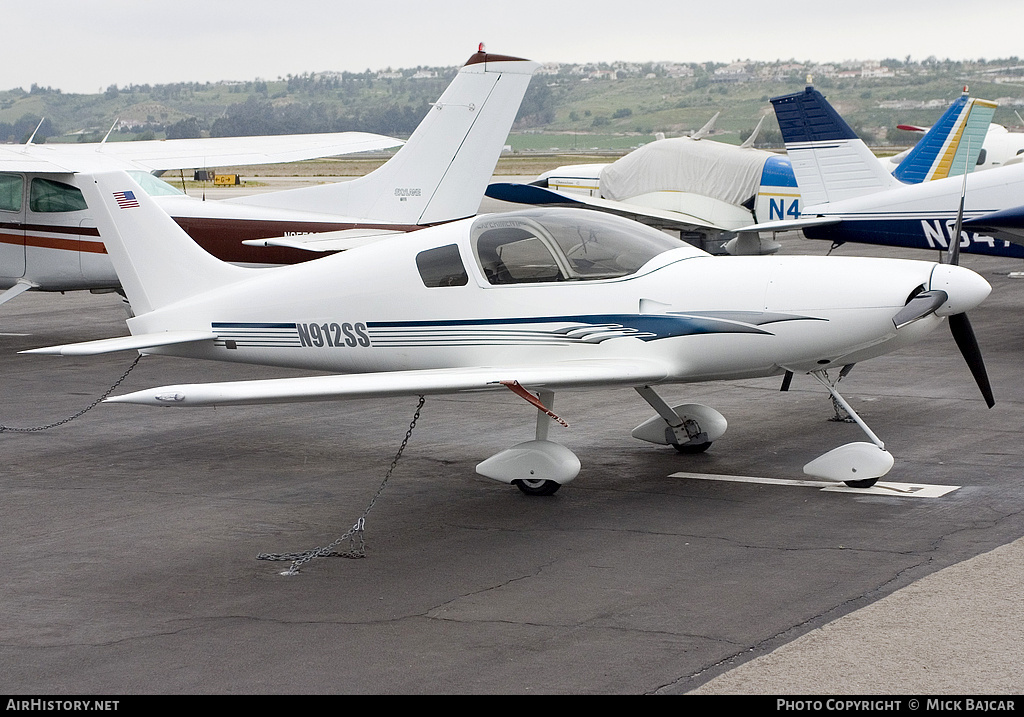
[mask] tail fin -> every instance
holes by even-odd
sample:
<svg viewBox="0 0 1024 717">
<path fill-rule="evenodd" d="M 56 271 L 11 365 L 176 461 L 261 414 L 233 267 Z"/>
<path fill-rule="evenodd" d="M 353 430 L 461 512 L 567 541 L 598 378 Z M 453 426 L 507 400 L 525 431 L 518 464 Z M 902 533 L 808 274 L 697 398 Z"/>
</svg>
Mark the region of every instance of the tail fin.
<svg viewBox="0 0 1024 717">
<path fill-rule="evenodd" d="M 92 212 L 120 282 L 136 316 L 146 313 L 191 296 L 246 277 L 256 270 L 242 268 L 223 262 L 204 251 L 123 171 L 77 175 L 77 182 Z"/>
<path fill-rule="evenodd" d="M 532 75 L 540 64 L 528 60 L 480 52 L 473 55 L 434 105 L 406 143 L 388 162 L 370 174 L 352 181 L 226 200 L 235 203 L 342 215 L 371 221 L 401 224 L 429 224 L 462 218 L 476 214 Z"/>
<path fill-rule="evenodd" d="M 911 150 L 892 174 L 899 180 L 906 183 L 916 183 L 964 174 L 965 166 L 969 173 L 976 166 L 997 104 L 986 100 L 969 98 L 965 87 L 964 92 L 947 110 L 939 120 Z"/>
<path fill-rule="evenodd" d="M 804 207 L 855 197 L 899 186 L 899 182 L 883 168 L 873 153 L 818 91 L 809 86 L 802 92 L 771 99 L 799 187 Z"/>
</svg>

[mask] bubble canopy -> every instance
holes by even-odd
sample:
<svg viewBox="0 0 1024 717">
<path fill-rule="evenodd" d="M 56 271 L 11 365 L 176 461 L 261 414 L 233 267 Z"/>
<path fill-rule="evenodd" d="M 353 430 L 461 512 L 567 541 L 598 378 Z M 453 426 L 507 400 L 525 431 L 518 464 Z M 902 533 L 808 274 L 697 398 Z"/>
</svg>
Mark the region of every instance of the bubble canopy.
<svg viewBox="0 0 1024 717">
<path fill-rule="evenodd" d="M 618 278 L 634 274 L 651 259 L 665 252 L 690 246 L 656 229 L 612 215 L 580 209 L 543 209 L 480 216 L 471 227 L 471 241 L 474 254 L 488 282 L 495 285 L 526 283 L 592 280 Z M 695 255 L 703 253 L 698 249 L 691 247 Z"/>
</svg>

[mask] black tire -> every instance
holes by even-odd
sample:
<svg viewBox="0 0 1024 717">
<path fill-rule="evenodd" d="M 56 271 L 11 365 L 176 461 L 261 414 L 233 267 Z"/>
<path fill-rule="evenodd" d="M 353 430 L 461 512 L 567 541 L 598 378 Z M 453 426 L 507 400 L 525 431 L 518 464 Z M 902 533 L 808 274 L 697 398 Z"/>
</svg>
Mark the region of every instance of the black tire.
<svg viewBox="0 0 1024 717">
<path fill-rule="evenodd" d="M 536 480 L 516 480 L 512 482 L 523 493 L 530 496 L 548 496 L 552 495 L 559 490 L 561 484 L 555 481 L 542 479 Z"/>
<path fill-rule="evenodd" d="M 849 480 L 843 482 L 850 487 L 863 489 L 873 487 L 879 478 L 867 478 L 869 479 Z"/>
<path fill-rule="evenodd" d="M 709 441 L 698 444 L 688 444 L 682 445 L 676 444 L 672 444 L 677 451 L 682 454 L 697 454 L 702 453 L 708 450 L 713 443 Z"/>
</svg>

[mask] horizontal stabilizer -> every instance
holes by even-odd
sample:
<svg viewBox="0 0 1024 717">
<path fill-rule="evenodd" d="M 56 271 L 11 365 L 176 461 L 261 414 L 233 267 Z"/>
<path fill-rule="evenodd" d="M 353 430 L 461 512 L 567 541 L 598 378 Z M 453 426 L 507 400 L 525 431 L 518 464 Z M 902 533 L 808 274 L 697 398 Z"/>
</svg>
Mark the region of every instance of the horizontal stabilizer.
<svg viewBox="0 0 1024 717">
<path fill-rule="evenodd" d="M 453 368 L 323 376 L 198 384 L 185 384 L 160 387 L 109 398 L 105 402 L 163 406 L 215 406 L 320 401 L 403 395 L 442 394 L 505 388 L 502 382 L 515 381 L 528 388 L 564 388 L 600 385 L 637 385 L 659 382 L 667 377 L 667 368 L 656 362 L 610 359 L 594 361 L 562 362 L 545 366 Z"/>
<path fill-rule="evenodd" d="M 1004 240 L 1020 244 L 1024 243 L 1024 206 L 1018 206 L 986 214 L 963 222 L 963 229 L 971 231 L 983 232 Z"/>
<path fill-rule="evenodd" d="M 769 232 L 792 231 L 802 229 L 806 227 L 832 225 L 840 223 L 843 220 L 837 216 L 827 216 L 823 217 L 817 216 L 815 217 L 806 217 L 790 220 L 779 220 L 760 223 L 748 226 L 735 230 L 737 233 L 744 232 Z"/>
<path fill-rule="evenodd" d="M 259 239 L 243 240 L 242 244 L 251 246 L 264 247 L 282 247 L 298 249 L 315 252 L 338 252 L 369 244 L 401 234 L 406 233 L 398 230 L 360 229 L 348 229 L 336 231 Z"/>
<path fill-rule="evenodd" d="M 532 185 L 496 183 L 488 186 L 487 196 L 504 201 L 538 205 L 555 205 L 562 206 L 571 205 L 582 208 L 602 211 L 660 228 L 687 230 L 700 229 L 718 231 L 728 231 L 732 229 L 695 215 L 645 206 L 637 203 L 612 200 L 578 194 L 565 193 Z"/>
<path fill-rule="evenodd" d="M 105 339 L 26 350 L 18 353 L 70 356 L 96 355 L 128 350 L 140 350 L 175 344 L 217 339 L 216 333 L 201 331 L 169 331 Z"/>
<path fill-rule="evenodd" d="M 507 202 L 534 205 L 580 204 L 582 195 L 572 196 L 553 190 L 531 184 L 505 183 L 492 183 L 486 188 L 485 195 L 490 198 Z"/>
</svg>

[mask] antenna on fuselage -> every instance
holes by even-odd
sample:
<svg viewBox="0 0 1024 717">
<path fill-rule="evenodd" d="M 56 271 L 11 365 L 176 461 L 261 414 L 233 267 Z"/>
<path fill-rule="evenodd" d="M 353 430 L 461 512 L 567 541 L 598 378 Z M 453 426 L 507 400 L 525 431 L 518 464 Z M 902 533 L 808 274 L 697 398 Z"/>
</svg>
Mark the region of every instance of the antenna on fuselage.
<svg viewBox="0 0 1024 717">
<path fill-rule="evenodd" d="M 43 122 L 46 118 L 41 118 L 35 129 L 32 133 L 28 139 L 25 144 L 27 146 L 32 144 L 35 137 Z"/>
<path fill-rule="evenodd" d="M 101 146 L 105 143 L 112 132 L 117 125 L 119 121 L 119 117 L 114 119 L 114 121 L 110 128 L 103 138 L 99 144 Z M 100 150 L 98 146 L 97 151 Z"/>
</svg>

